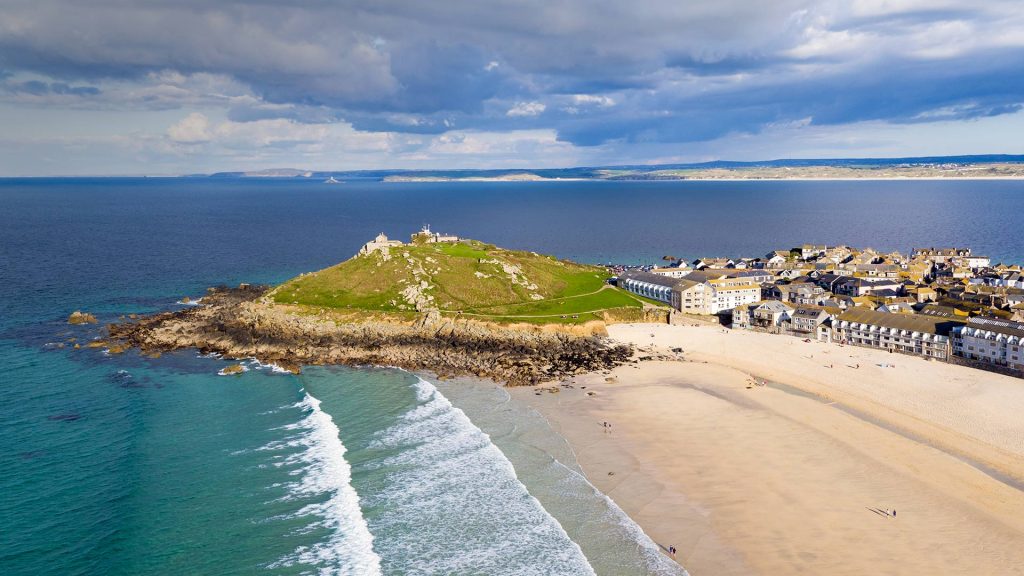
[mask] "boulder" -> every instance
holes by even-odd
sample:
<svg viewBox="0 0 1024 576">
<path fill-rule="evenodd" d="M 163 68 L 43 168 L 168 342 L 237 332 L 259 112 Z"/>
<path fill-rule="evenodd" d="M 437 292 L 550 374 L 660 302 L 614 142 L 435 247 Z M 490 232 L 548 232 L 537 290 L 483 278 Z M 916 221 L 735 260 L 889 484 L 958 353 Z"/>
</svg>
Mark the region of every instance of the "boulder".
<svg viewBox="0 0 1024 576">
<path fill-rule="evenodd" d="M 83 312 L 78 309 L 69 315 L 67 323 L 76 325 L 83 324 L 96 324 L 98 321 L 93 314 Z"/>
</svg>

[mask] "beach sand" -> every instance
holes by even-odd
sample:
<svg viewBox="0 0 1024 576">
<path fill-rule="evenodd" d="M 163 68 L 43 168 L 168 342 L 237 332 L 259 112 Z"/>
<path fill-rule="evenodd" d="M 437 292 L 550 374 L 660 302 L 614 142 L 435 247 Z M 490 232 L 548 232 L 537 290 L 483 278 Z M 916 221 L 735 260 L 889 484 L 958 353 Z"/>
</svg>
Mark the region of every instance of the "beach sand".
<svg viewBox="0 0 1024 576">
<path fill-rule="evenodd" d="M 1024 381 L 966 368 L 868 349 L 804 342 L 796 338 L 704 327 L 645 325 L 610 326 L 611 337 L 662 353 L 679 346 L 685 350 L 681 361 L 646 361 L 572 379 L 556 393 L 514 388 L 513 395 L 537 409 L 568 440 L 588 477 L 663 546 L 676 546 L 676 559 L 694 575 L 753 574 L 1024 574 Z M 769 386 L 751 385 L 754 380 L 770 380 Z"/>
</svg>

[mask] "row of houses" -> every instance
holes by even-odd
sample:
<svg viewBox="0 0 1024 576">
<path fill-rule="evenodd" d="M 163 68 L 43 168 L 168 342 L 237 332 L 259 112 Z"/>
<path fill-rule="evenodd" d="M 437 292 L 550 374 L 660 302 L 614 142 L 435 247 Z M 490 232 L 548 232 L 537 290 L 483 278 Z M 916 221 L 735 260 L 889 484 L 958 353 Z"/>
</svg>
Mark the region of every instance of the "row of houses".
<svg viewBox="0 0 1024 576">
<path fill-rule="evenodd" d="M 860 346 L 866 346 L 941 360 L 959 360 L 996 365 L 1024 372 L 1019 347 L 1024 331 L 1024 274 L 1019 266 L 991 266 L 988 257 L 973 255 L 969 248 L 917 248 L 909 255 L 809 244 L 786 251 L 774 251 L 759 259 L 708 258 L 654 269 L 624 272 L 617 281 L 621 287 L 665 303 L 682 313 L 716 314 L 735 328 L 751 329 Z"/>
<path fill-rule="evenodd" d="M 976 362 L 998 366 L 1024 373 L 1024 323 L 983 317 L 965 317 L 949 313 L 900 314 L 860 308 L 846 310 L 812 305 L 795 305 L 780 301 L 762 301 L 734 309 L 732 327 L 736 329 L 751 329 L 837 343 L 875 348 L 940 360 L 948 360 L 955 356 Z"/>
</svg>

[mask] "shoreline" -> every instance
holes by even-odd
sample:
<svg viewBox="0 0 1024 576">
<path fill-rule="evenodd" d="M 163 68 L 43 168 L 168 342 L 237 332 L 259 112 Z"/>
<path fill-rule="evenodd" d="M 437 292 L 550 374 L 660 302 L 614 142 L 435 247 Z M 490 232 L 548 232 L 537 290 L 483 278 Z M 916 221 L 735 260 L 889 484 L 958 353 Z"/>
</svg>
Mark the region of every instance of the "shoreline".
<svg viewBox="0 0 1024 576">
<path fill-rule="evenodd" d="M 678 548 L 677 560 L 692 574 L 864 573 L 915 574 L 941 570 L 945 573 L 1024 573 L 1024 494 L 1020 480 L 1024 475 L 1024 426 L 1012 421 L 1024 406 L 1024 390 L 1019 380 L 910 357 L 896 357 L 896 368 L 882 369 L 867 362 L 894 358 L 873 350 L 835 346 L 812 354 L 800 340 L 775 335 L 729 332 L 713 327 L 622 325 L 610 327 L 611 337 L 648 349 L 682 345 L 686 360 L 640 362 L 565 380 L 557 393 L 512 388 L 509 394 L 537 410 L 572 447 L 589 480 L 612 499 L 657 542 Z M 826 354 L 838 361 L 840 351 L 864 361 L 861 370 L 850 368 L 833 383 L 815 381 L 835 371 L 808 356 Z M 936 400 L 920 400 L 920 389 L 935 388 Z M 755 378 L 772 380 L 767 386 L 750 385 Z M 897 509 L 899 517 L 879 515 L 886 509 Z M 610 433 L 599 425 L 604 420 L 613 423 Z"/>
</svg>

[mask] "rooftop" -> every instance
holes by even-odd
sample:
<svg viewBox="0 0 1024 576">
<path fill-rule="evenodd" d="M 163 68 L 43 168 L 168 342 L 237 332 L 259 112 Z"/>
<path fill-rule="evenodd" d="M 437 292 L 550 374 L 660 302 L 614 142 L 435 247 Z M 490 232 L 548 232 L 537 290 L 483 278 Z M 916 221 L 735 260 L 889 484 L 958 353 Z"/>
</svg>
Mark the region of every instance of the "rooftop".
<svg viewBox="0 0 1024 576">
<path fill-rule="evenodd" d="M 839 315 L 838 320 L 917 332 L 946 335 L 952 327 L 963 324 L 950 318 L 924 315 L 894 314 L 869 310 L 862 308 L 855 308 L 846 311 Z"/>
</svg>

